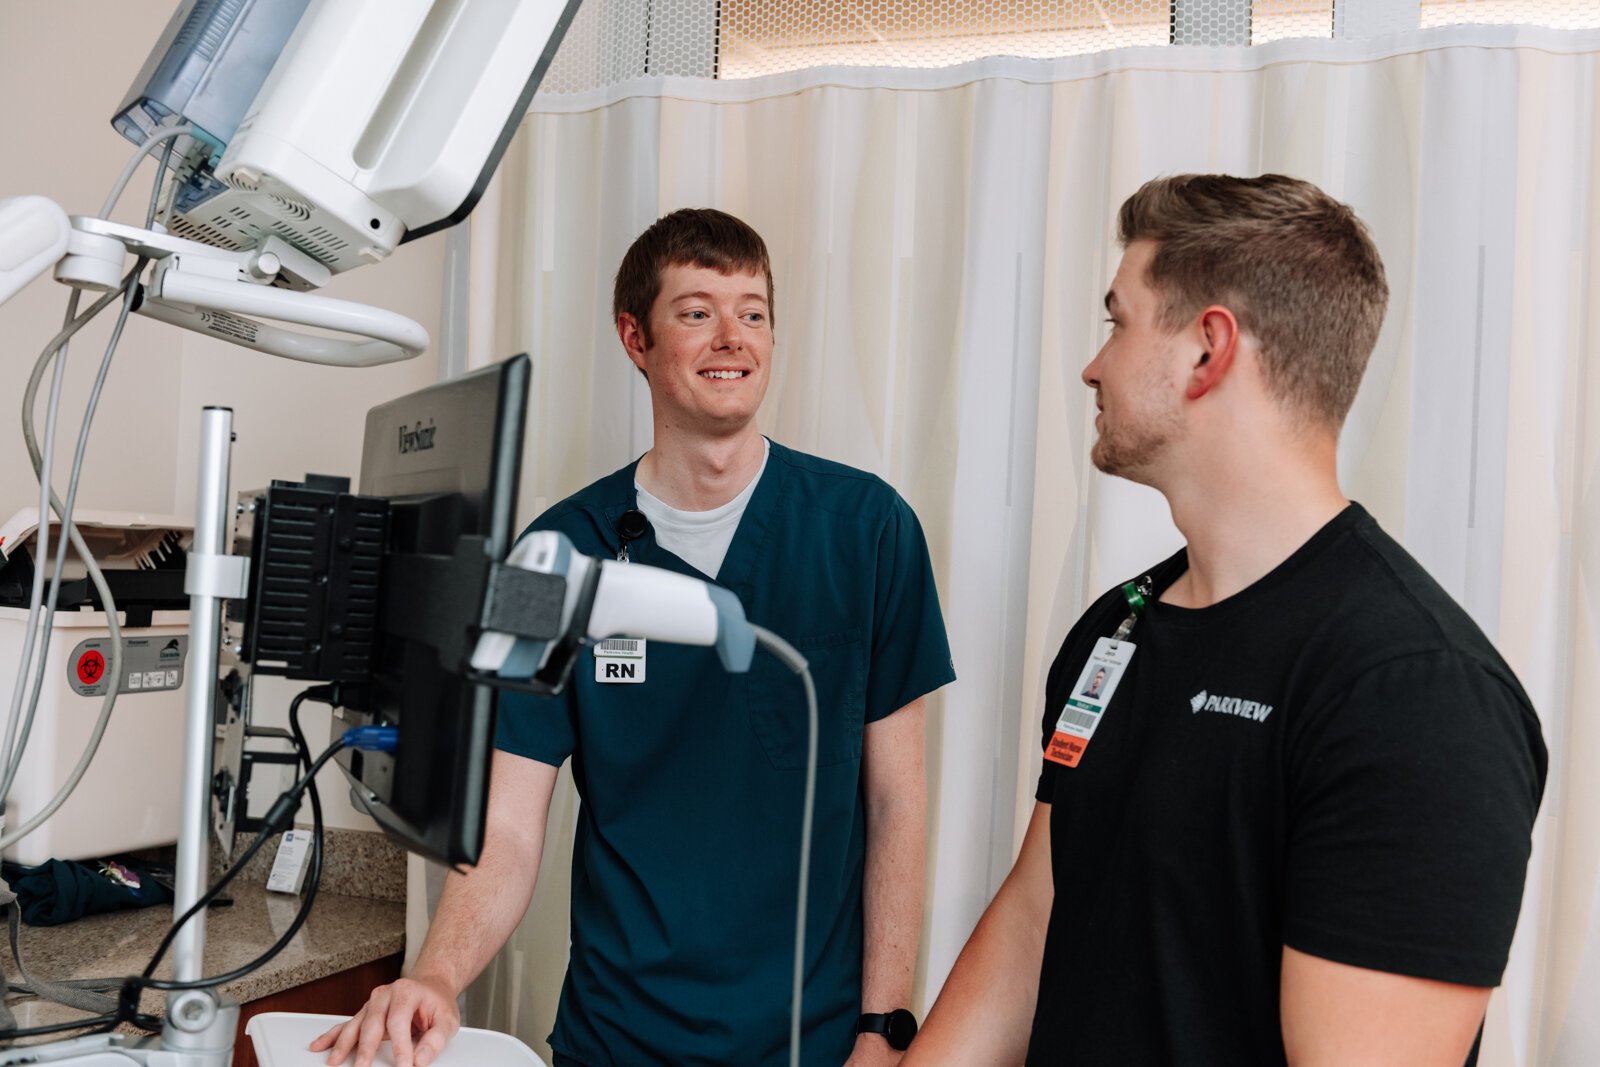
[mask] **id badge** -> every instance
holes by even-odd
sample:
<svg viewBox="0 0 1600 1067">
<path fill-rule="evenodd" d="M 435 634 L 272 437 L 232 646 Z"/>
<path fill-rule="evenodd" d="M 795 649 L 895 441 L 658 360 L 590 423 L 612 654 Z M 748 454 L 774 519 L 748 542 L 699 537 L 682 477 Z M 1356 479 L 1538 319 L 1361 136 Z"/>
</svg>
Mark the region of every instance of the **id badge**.
<svg viewBox="0 0 1600 1067">
<path fill-rule="evenodd" d="M 610 638 L 602 641 L 594 646 L 595 669 L 595 682 L 605 684 L 633 684 L 644 683 L 646 676 L 646 641 L 642 639 Z"/>
<path fill-rule="evenodd" d="M 1127 670 L 1136 649 L 1131 642 L 1101 636 L 1096 643 L 1061 712 L 1052 737 L 1045 750 L 1045 758 L 1068 767 L 1077 766 Z"/>
</svg>

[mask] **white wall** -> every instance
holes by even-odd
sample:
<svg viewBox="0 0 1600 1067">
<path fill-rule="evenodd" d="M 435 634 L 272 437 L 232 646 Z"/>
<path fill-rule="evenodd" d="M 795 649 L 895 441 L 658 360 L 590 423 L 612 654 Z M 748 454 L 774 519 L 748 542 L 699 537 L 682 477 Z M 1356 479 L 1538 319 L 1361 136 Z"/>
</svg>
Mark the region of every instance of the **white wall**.
<svg viewBox="0 0 1600 1067">
<path fill-rule="evenodd" d="M 272 477 L 299 479 L 309 471 L 356 476 L 366 408 L 436 381 L 439 365 L 436 351 L 398 366 L 348 370 L 304 365 L 259 354 L 135 316 L 124 333 L 95 419 L 77 507 L 192 514 L 197 460 L 195 445 L 201 407 L 224 404 L 235 410 L 234 490 L 264 486 Z M 0 196 L 42 193 L 73 213 L 96 212 L 132 148 L 108 123 L 179 0 L 0 0 L 0 186 Z M 39 351 L 60 326 L 68 291 L 47 278 L 36 282 L 0 309 L 0 514 L 38 501 L 18 422 L 23 388 Z M 390 261 L 334 279 L 328 294 L 400 310 L 439 336 L 445 237 L 438 235 L 401 248 Z M 57 485 L 63 485 L 78 424 L 114 316 L 109 312 L 83 331 L 71 349 L 63 406 L 65 435 L 58 447 Z M 320 781 L 330 824 L 371 827 L 370 821 L 350 808 L 341 774 L 331 767 Z M 294 684 L 272 679 L 256 687 L 258 721 L 278 725 Z M 147 163 L 130 185 L 113 219 L 142 223 L 154 167 Z M 327 736 L 327 710 L 310 708 L 304 719 L 313 746 Z M 103 752 L 95 765 L 117 758 Z"/>
</svg>

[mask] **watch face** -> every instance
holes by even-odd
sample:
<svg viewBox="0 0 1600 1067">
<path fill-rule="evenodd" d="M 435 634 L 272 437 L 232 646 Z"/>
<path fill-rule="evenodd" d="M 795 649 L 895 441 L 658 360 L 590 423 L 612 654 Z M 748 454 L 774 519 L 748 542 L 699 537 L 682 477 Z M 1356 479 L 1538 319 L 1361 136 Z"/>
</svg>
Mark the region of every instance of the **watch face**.
<svg viewBox="0 0 1600 1067">
<path fill-rule="evenodd" d="M 897 1009 L 887 1014 L 885 1035 L 890 1047 L 901 1052 L 908 1048 L 918 1029 L 915 1017 L 908 1009 Z"/>
</svg>

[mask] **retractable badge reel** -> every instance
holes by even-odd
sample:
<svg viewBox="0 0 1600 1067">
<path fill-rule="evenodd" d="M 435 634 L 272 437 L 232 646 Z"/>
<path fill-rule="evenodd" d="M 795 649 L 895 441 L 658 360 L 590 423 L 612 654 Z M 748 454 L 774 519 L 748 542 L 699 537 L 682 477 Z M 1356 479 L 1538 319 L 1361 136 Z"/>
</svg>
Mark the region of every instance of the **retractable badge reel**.
<svg viewBox="0 0 1600 1067">
<path fill-rule="evenodd" d="M 1069 694 L 1045 753 L 1045 758 L 1064 766 L 1076 767 L 1082 758 L 1131 662 L 1136 646 L 1127 640 L 1145 609 L 1153 590 L 1152 578 L 1148 574 L 1137 581 L 1125 584 L 1122 590 L 1130 611 L 1112 636 L 1099 638 Z"/>
<path fill-rule="evenodd" d="M 625 512 L 615 521 L 614 528 L 620 540 L 620 545 L 616 557 L 619 562 L 630 562 L 630 546 L 632 542 L 642 539 L 650 528 L 648 519 L 643 512 L 635 508 Z"/>
<path fill-rule="evenodd" d="M 594 646 L 595 682 L 602 684 L 639 684 L 645 682 L 647 662 L 647 642 L 641 638 L 612 637 L 602 640 Z M 630 544 L 644 537 L 651 527 L 647 517 L 639 509 L 629 509 L 616 519 L 614 529 L 621 541 L 616 557 L 617 561 L 625 563 L 630 561 Z"/>
</svg>

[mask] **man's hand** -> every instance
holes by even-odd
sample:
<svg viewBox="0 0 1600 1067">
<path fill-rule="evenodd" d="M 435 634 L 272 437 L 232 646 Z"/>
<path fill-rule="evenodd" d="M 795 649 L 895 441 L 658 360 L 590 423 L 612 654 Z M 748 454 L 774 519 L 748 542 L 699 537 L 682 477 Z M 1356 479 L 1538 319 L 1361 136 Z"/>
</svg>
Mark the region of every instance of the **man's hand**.
<svg viewBox="0 0 1600 1067">
<path fill-rule="evenodd" d="M 391 1040 L 396 1067 L 425 1067 L 434 1061 L 461 1024 L 456 997 L 443 983 L 423 978 L 402 978 L 391 984 L 374 989 L 367 1004 L 347 1022 L 337 1025 L 309 1045 L 311 1052 L 331 1051 L 326 1063 L 340 1066 L 354 1049 L 353 1067 L 370 1067 L 383 1040 Z"/>
<path fill-rule="evenodd" d="M 893 1049 L 881 1034 L 858 1034 L 851 1055 L 843 1067 L 895 1067 L 906 1053 Z"/>
<path fill-rule="evenodd" d="M 392 1042 L 396 1067 L 428 1067 L 461 1025 L 456 994 L 466 987 L 503 945 L 527 910 L 542 855 L 545 828 L 558 768 L 499 750 L 493 757 L 483 850 L 477 867 L 449 873 L 411 977 L 374 990 L 364 1008 L 349 1021 L 329 1030 L 309 1046 L 311 1052 L 331 1051 L 327 1064 L 339 1067 L 354 1050 L 353 1067 L 370 1067 L 382 1041 Z"/>
</svg>

